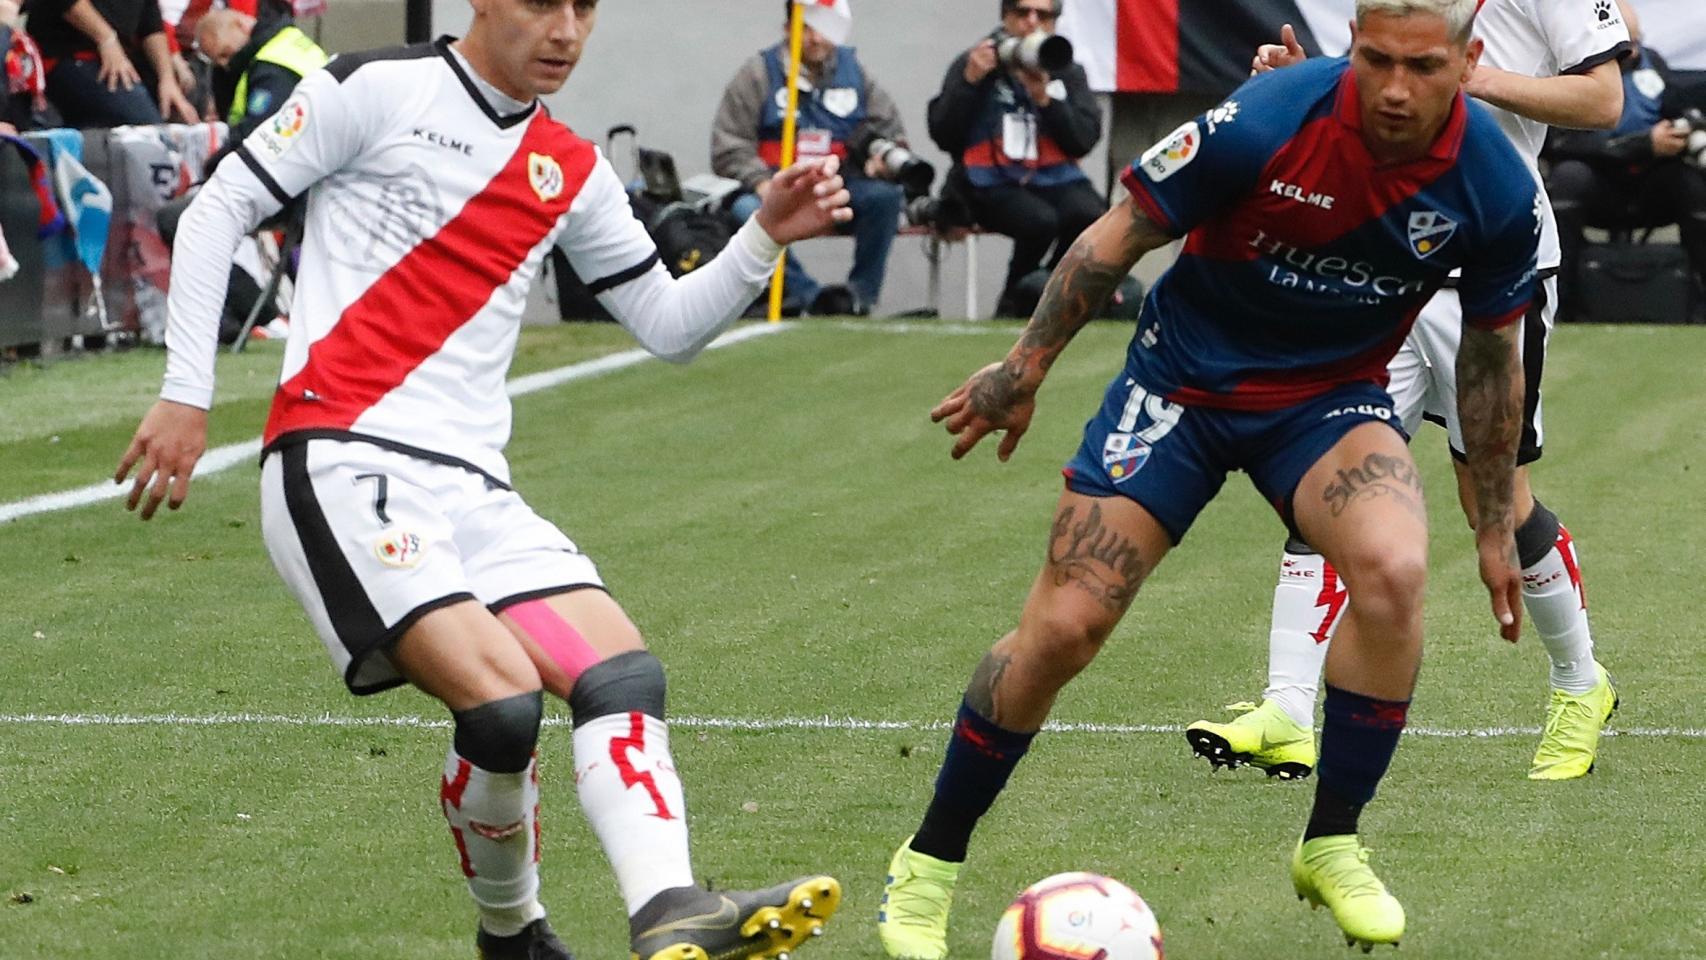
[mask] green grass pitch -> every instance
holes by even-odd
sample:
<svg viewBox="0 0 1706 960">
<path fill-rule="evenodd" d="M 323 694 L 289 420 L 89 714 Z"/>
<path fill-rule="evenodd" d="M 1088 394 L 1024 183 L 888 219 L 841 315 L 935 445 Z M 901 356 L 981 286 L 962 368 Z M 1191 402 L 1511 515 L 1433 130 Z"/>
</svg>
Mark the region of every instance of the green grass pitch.
<svg viewBox="0 0 1706 960">
<path fill-rule="evenodd" d="M 874 915 L 886 859 L 923 812 L 958 695 L 983 649 L 1010 626 L 1042 557 L 1061 465 L 1124 351 L 1128 327 L 1091 326 L 1054 368 L 1031 432 L 1006 466 L 986 447 L 959 464 L 925 412 L 969 372 L 1006 351 L 1016 327 L 810 323 L 709 353 L 685 369 L 649 362 L 518 398 L 510 455 L 519 490 L 587 550 L 670 670 L 675 753 L 686 782 L 699 875 L 720 886 L 752 886 L 819 869 L 840 876 L 848 896 L 827 937 L 802 951 L 806 960 L 877 960 Z M 435 704 L 409 689 L 363 700 L 348 696 L 260 547 L 254 462 L 197 481 L 186 509 L 143 526 L 113 500 L 0 525 L 0 957 L 5 960 L 299 958 L 466 960 L 474 921 L 436 800 L 446 729 L 365 719 L 443 719 Z M 1363 826 L 1378 865 L 1411 914 L 1400 958 L 1696 958 L 1706 954 L 1706 700 L 1699 612 L 1706 520 L 1706 411 L 1699 374 L 1706 329 L 1563 327 L 1546 369 L 1548 444 L 1535 484 L 1579 542 L 1601 657 L 1616 672 L 1625 700 L 1593 776 L 1558 785 L 1523 778 L 1546 697 L 1544 655 L 1531 632 L 1514 648 L 1497 639 L 1453 492 L 1442 431 L 1427 427 L 1415 446 L 1429 486 L 1433 539 L 1426 660 L 1407 738 Z M 1313 790 L 1243 770 L 1211 776 L 1176 728 L 1260 692 L 1268 605 L 1283 530 L 1246 481 L 1235 477 L 1146 587 L 1099 661 L 1064 693 L 1054 718 L 1081 727 L 1043 735 L 974 840 L 951 931 L 955 958 L 983 958 L 1002 907 L 1021 886 L 1063 869 L 1104 871 L 1143 893 L 1159 915 L 1172 958 L 1345 956 L 1331 918 L 1295 902 L 1284 867 Z M 101 480 L 158 388 L 162 356 L 143 350 L 0 375 L 0 505 Z M 543 739 L 544 899 L 560 932 L 586 960 L 626 956 L 626 928 L 612 878 L 574 800 L 565 707 L 554 703 Z M 222 361 L 214 445 L 257 435 L 280 358 L 277 346 Z M 529 328 L 515 372 L 544 370 L 633 346 L 615 327 Z"/>
</svg>

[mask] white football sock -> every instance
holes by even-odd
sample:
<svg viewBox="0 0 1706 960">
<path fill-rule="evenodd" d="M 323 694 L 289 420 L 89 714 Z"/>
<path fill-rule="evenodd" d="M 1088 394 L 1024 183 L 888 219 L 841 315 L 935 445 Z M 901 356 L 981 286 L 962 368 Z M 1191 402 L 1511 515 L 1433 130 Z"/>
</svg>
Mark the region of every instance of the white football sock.
<svg viewBox="0 0 1706 960">
<path fill-rule="evenodd" d="M 1583 587 L 1574 544 L 1567 530 L 1560 524 L 1554 547 L 1535 564 L 1522 570 L 1522 589 L 1524 604 L 1551 661 L 1550 680 L 1552 687 L 1574 694 L 1586 693 L 1598 683 Z"/>
<path fill-rule="evenodd" d="M 667 724 L 661 720 L 636 711 L 603 716 L 575 727 L 573 737 L 576 779 L 580 803 L 612 866 L 630 917 L 661 890 L 693 884 L 683 792 L 669 749 Z"/>
<path fill-rule="evenodd" d="M 1313 730 L 1316 696 L 1332 633 L 1348 605 L 1348 594 L 1333 569 L 1320 554 L 1295 552 L 1285 551 L 1274 595 L 1269 643 L 1269 680 L 1263 697 L 1276 703 L 1300 726 Z"/>
<path fill-rule="evenodd" d="M 480 913 L 482 927 L 496 936 L 511 936 L 546 913 L 538 901 L 538 791 L 536 763 L 517 773 L 497 773 L 478 768 L 451 749 L 447 757 L 440 793 L 441 804 L 457 846 L 464 875 Z"/>
</svg>

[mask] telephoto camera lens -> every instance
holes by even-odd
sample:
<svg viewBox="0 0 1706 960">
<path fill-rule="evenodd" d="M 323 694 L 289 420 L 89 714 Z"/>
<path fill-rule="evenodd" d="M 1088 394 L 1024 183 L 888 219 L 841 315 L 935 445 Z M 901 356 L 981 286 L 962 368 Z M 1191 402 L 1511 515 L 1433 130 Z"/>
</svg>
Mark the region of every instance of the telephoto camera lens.
<svg viewBox="0 0 1706 960">
<path fill-rule="evenodd" d="M 867 156 L 879 157 L 889 178 L 900 184 L 909 198 L 928 193 L 935 179 L 935 171 L 933 165 L 914 154 L 906 148 L 893 141 L 878 137 L 870 141 L 866 151 Z"/>
<path fill-rule="evenodd" d="M 1066 37 L 1039 31 L 1022 38 L 1009 35 L 1002 36 L 997 43 L 997 57 L 1003 66 L 1010 68 L 1015 66 L 1052 73 L 1062 70 L 1073 62 L 1073 46 Z"/>
</svg>

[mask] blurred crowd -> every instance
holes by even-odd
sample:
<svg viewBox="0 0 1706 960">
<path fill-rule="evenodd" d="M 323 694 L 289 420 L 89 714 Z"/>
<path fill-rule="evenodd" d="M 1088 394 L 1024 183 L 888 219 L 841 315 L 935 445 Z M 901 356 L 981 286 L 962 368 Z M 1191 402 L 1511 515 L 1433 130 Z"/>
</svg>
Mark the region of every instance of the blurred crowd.
<svg viewBox="0 0 1706 960">
<path fill-rule="evenodd" d="M 1039 297 L 1049 272 L 1079 233 L 1105 211 L 1108 202 L 1080 166 L 1104 134 L 1102 106 L 1066 38 L 1054 33 L 1066 0 L 989 0 L 992 22 L 951 55 L 938 91 L 926 107 L 928 137 L 952 162 L 944 176 L 915 154 L 896 99 L 847 43 L 851 17 L 823 4 L 805 7 L 796 143 L 797 156 L 841 156 L 856 217 L 843 231 L 853 240 L 850 270 L 832 283 L 813 277 L 791 253 L 786 264 L 784 315 L 867 315 L 881 296 L 895 236 L 906 228 L 953 241 L 973 230 L 1010 236 L 1012 247 L 995 313 L 1026 317 Z M 228 124 L 227 150 L 274 114 L 300 79 L 326 62 L 326 54 L 296 25 L 291 0 L 0 0 L 0 48 L 5 51 L 6 96 L 0 102 L 0 138 L 34 130 L 212 122 Z M 1564 237 L 1563 303 L 1592 305 L 1596 274 L 1581 268 L 1587 227 L 1626 233 L 1677 224 L 1697 306 L 1706 265 L 1706 86 L 1676 81 L 1661 55 L 1639 43 L 1639 21 L 1630 16 L 1637 47 L 1623 62 L 1623 119 L 1613 132 L 1556 131 L 1548 150 L 1549 182 Z M 724 237 L 757 209 L 781 161 L 787 94 L 791 0 L 782 0 L 775 43 L 748 56 L 728 83 L 711 123 L 710 168 L 725 186 L 716 210 Z M 716 238 L 664 253 L 672 269 L 689 270 L 715 252 Z M 186 195 L 166 204 L 159 221 L 167 246 Z M 672 244 L 661 218 L 639 208 L 635 208 L 666 249 Z M 260 295 L 252 276 L 232 275 L 244 302 Z"/>
</svg>

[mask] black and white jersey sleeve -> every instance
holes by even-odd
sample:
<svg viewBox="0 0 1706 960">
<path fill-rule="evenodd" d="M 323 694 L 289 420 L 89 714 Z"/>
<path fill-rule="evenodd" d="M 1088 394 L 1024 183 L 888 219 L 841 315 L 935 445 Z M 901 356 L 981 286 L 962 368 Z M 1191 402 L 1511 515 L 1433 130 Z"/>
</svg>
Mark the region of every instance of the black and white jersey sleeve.
<svg viewBox="0 0 1706 960">
<path fill-rule="evenodd" d="M 1601 64 L 1619 59 L 1632 50 L 1627 26 L 1616 3 L 1607 0 L 1535 0 L 1534 10 L 1559 75 L 1584 74 Z"/>
</svg>

